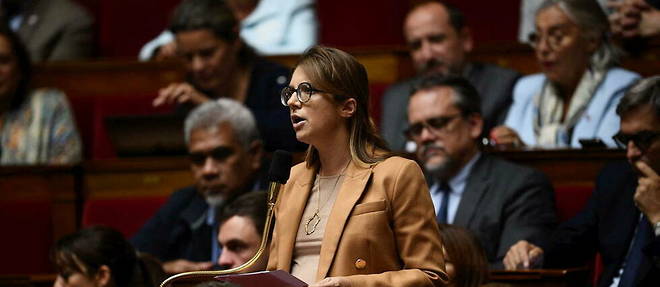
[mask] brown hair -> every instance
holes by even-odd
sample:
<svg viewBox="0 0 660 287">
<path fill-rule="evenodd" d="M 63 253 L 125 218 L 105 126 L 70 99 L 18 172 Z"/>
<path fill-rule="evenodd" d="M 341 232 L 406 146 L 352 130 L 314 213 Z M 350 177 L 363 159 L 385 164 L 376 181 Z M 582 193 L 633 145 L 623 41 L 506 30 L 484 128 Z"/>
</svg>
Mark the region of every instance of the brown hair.
<svg viewBox="0 0 660 287">
<path fill-rule="evenodd" d="M 352 160 L 361 164 L 372 164 L 383 160 L 390 156 L 389 150 L 384 140 L 380 137 L 372 120 L 369 115 L 369 93 L 367 73 L 365 68 L 351 55 L 338 49 L 321 46 L 313 46 L 303 54 L 293 69 L 302 68 L 316 87 L 333 95 L 333 99 L 337 103 L 350 98 L 356 99 L 357 112 L 347 121 L 350 134 L 350 151 Z M 311 144 L 307 150 L 306 161 L 308 167 L 317 163 L 319 159 L 318 152 Z"/>
<path fill-rule="evenodd" d="M 488 264 L 485 253 L 478 239 L 467 229 L 454 225 L 440 224 L 439 228 L 442 242 L 449 260 L 454 266 L 455 274 L 454 278 L 450 278 L 450 281 L 454 281 L 454 286 L 477 287 L 485 283 L 488 277 Z"/>
</svg>

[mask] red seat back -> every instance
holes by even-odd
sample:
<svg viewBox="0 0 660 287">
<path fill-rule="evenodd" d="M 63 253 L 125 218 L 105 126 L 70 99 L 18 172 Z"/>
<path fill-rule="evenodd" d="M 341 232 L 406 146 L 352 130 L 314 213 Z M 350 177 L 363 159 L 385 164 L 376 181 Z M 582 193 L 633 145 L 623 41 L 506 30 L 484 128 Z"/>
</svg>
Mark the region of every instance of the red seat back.
<svg viewBox="0 0 660 287">
<path fill-rule="evenodd" d="M 0 225 L 3 229 L 2 236 L 0 236 L 0 253 L 4 259 L 0 261 L 0 274 L 24 274 L 45 273 L 54 272 L 49 259 L 49 251 L 51 247 L 53 234 L 53 226 L 51 208 L 51 202 L 44 200 L 13 200 L 11 201 L 0 201 Z"/>
<path fill-rule="evenodd" d="M 97 225 L 95 224 L 105 225 L 117 229 L 127 238 L 132 237 L 144 224 L 150 217 L 152 217 L 167 199 L 167 197 L 137 197 L 133 198 L 92 199 L 85 201 L 82 222 L 82 226 Z"/>
</svg>

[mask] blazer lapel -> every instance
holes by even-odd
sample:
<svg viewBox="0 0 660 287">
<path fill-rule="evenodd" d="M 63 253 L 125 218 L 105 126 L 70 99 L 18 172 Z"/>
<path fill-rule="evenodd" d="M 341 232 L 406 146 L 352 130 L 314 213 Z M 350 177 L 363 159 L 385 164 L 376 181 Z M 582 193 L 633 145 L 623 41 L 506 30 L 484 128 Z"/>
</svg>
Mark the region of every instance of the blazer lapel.
<svg viewBox="0 0 660 287">
<path fill-rule="evenodd" d="M 483 153 L 474 165 L 467 179 L 464 192 L 463 193 L 454 219 L 453 224 L 464 227 L 468 227 L 478 205 L 488 188 L 488 177 L 490 165 L 486 155 Z"/>
<path fill-rule="evenodd" d="M 306 168 L 298 181 L 291 183 L 296 186 L 291 190 L 299 190 L 302 192 L 298 194 L 287 193 L 280 200 L 279 205 L 281 209 L 277 212 L 282 217 L 277 219 L 278 231 L 280 240 L 278 243 L 278 261 L 281 268 L 286 272 L 290 272 L 294 246 L 301 219 L 313 185 L 314 176 L 317 170 L 316 168 Z"/>
<path fill-rule="evenodd" d="M 347 220 L 353 208 L 365 190 L 368 182 L 371 176 L 372 165 L 368 167 L 362 167 L 355 163 L 351 162 L 334 205 L 327 221 L 321 248 L 317 276 L 317 281 L 326 277 L 333 260 Z"/>
</svg>

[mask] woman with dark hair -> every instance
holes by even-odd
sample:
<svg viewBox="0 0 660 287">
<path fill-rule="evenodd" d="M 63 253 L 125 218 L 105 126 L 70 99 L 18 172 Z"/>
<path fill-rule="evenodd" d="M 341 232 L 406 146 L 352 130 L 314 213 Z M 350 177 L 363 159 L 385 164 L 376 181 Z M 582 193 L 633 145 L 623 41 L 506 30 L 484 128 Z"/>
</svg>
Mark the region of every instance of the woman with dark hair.
<svg viewBox="0 0 660 287">
<path fill-rule="evenodd" d="M 290 84 L 281 93 L 282 104 L 289 107 L 293 126 L 298 140 L 309 144 L 305 162 L 292 167 L 290 178 L 281 192 L 276 209 L 277 222 L 273 237 L 268 266 L 269 270 L 282 269 L 313 286 L 442 286 L 448 278 L 444 271 L 442 249 L 432 203 L 421 169 L 414 161 L 391 155 L 377 133 L 368 113 L 369 94 L 366 70 L 354 57 L 338 49 L 316 46 L 305 52 L 295 66 Z"/>
<path fill-rule="evenodd" d="M 440 234 L 444 249 L 445 267 L 450 279 L 447 286 L 454 287 L 478 287 L 486 283 L 488 276 L 488 264 L 485 252 L 477 239 L 469 230 L 455 225 L 440 224 Z"/>
<path fill-rule="evenodd" d="M 54 287 L 78 286 L 83 287 L 89 286 L 102 287 L 146 287 L 157 286 L 164 276 L 164 271 L 150 259 L 137 254 L 129 242 L 125 240 L 121 233 L 111 228 L 102 226 L 93 226 L 61 238 L 52 250 L 51 257 L 56 267 L 58 274 Z"/>
<path fill-rule="evenodd" d="M 68 164 L 78 162 L 81 157 L 81 144 L 66 97 L 60 91 L 49 89 L 30 90 L 31 64 L 27 51 L 15 33 L 4 25 L 0 25 L 0 165 L 53 164 Z"/>
</svg>

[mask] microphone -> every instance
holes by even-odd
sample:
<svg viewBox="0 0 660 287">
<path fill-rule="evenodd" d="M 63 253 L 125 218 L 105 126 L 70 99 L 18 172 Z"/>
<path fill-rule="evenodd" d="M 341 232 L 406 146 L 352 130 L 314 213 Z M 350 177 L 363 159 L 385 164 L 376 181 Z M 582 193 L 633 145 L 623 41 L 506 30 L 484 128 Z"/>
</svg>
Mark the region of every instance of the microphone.
<svg viewBox="0 0 660 287">
<path fill-rule="evenodd" d="M 273 155 L 271 163 L 267 176 L 269 182 L 268 195 L 268 201 L 269 209 L 273 208 L 275 204 L 281 185 L 286 183 L 290 175 L 290 171 L 292 163 L 292 156 L 289 152 L 282 150 L 276 150 Z"/>
</svg>

